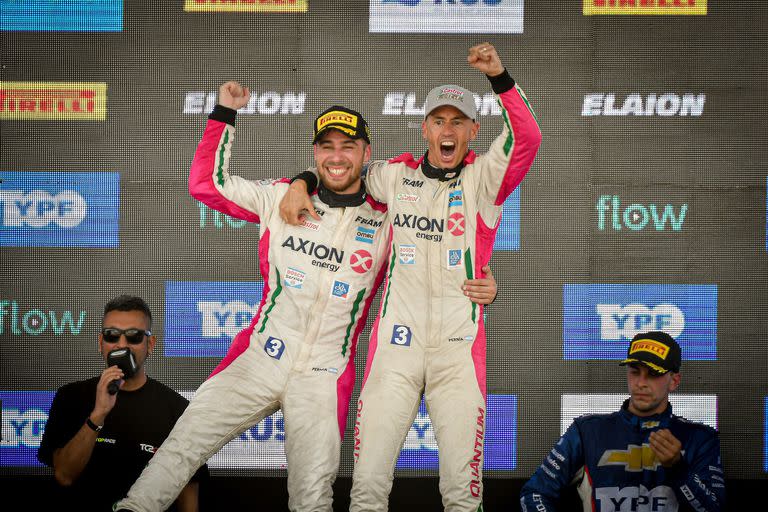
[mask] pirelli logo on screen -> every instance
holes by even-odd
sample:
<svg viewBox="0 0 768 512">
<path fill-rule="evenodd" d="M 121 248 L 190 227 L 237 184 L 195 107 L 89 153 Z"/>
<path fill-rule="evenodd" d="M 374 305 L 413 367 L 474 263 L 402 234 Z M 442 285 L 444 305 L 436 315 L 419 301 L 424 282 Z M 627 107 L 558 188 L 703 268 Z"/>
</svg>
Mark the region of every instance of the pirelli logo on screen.
<svg viewBox="0 0 768 512">
<path fill-rule="evenodd" d="M 707 0 L 583 0 L 583 15 L 707 15 Z"/>
<path fill-rule="evenodd" d="M 184 10 L 188 12 L 307 12 L 308 8 L 308 0 L 185 0 Z"/>
<path fill-rule="evenodd" d="M 106 119 L 107 83 L 13 82 L 0 82 L 0 120 L 79 120 L 102 121 Z"/>
</svg>

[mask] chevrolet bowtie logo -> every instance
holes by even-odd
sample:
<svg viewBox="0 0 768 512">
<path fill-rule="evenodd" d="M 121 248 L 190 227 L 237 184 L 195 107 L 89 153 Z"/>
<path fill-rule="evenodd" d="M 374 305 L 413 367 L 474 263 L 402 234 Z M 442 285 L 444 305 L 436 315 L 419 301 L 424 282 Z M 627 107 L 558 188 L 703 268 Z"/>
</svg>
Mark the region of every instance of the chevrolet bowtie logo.
<svg viewBox="0 0 768 512">
<path fill-rule="evenodd" d="M 633 445 L 628 445 L 627 450 L 605 450 L 597 466 L 620 465 L 625 466 L 625 470 L 631 472 L 639 472 L 645 470 L 656 470 L 660 464 L 655 455 L 647 443 L 641 446 Z"/>
</svg>

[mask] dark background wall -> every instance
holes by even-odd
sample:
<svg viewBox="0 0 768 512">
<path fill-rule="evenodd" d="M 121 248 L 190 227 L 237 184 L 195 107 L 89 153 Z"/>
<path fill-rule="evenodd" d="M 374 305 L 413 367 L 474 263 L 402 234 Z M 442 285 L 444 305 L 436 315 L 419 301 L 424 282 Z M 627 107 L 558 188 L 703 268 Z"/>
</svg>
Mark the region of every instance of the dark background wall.
<svg viewBox="0 0 768 512">
<path fill-rule="evenodd" d="M 499 298 L 487 311 L 489 395 L 514 395 L 516 406 L 494 432 L 513 446 L 511 460 L 487 472 L 489 496 L 513 496 L 562 431 L 564 395 L 580 395 L 578 414 L 600 406 L 600 396 L 625 394 L 624 374 L 615 364 L 634 327 L 662 327 L 677 333 L 687 356 L 680 393 L 693 405 L 693 417 L 719 427 L 726 472 L 737 488 L 767 478 L 766 402 L 768 395 L 768 261 L 766 235 L 766 185 L 768 173 L 768 4 L 760 0 L 693 2 L 706 8 L 706 15 L 585 15 L 583 1 L 442 2 L 441 9 L 484 9 L 489 33 L 370 33 L 370 10 L 391 3 L 308 0 L 306 12 L 185 12 L 194 2 L 94 2 L 122 7 L 118 22 L 61 30 L 16 30 L 7 17 L 17 2 L 2 1 L 2 99 L 0 114 L 1 305 L 0 392 L 4 409 L 0 472 L 4 482 L 27 482 L 50 476 L 30 458 L 44 425 L 46 402 L 63 383 L 95 375 L 104 366 L 95 349 L 101 309 L 108 299 L 122 292 L 143 295 L 154 309 L 161 348 L 149 363 L 150 374 L 180 391 L 193 392 L 221 358 L 199 344 L 200 317 L 180 321 L 179 309 L 215 299 L 237 313 L 238 283 L 258 284 L 257 226 L 245 226 L 200 208 L 186 193 L 188 166 L 219 84 L 233 78 L 252 88 L 254 107 L 240 115 L 232 172 L 254 179 L 291 176 L 311 163 L 310 129 L 315 115 L 336 102 L 362 110 L 372 127 L 374 158 L 424 150 L 417 109 L 433 85 L 454 82 L 487 96 L 488 82 L 465 62 L 468 46 L 490 40 L 536 110 L 544 138 L 538 157 L 518 193 L 519 220 L 505 225 L 505 237 L 519 236 L 519 244 L 495 252 L 491 264 L 499 285 Z M 105 111 L 104 119 L 58 118 L 42 113 L 22 117 L 18 83 L 58 83 L 81 92 L 94 90 Z M 88 204 L 86 220 L 73 230 L 44 212 L 20 220 L 12 215 L 19 191 L 46 190 L 61 206 L 63 190 L 77 190 Z M 266 488 L 283 487 L 279 465 L 261 450 L 280 443 L 275 437 L 245 448 L 251 465 L 223 458 L 214 471 L 214 485 L 225 486 L 259 475 Z M 487 102 L 475 150 L 483 152 L 502 125 Z M 404 493 L 413 477 L 432 478 L 437 473 L 428 465 L 399 472 Z M 350 434 L 343 445 L 340 486 L 352 475 Z M 524 16 L 502 22 L 494 16 L 499 6 L 524 7 Z M 596 313 L 606 303 L 630 323 L 606 327 L 615 317 Z M 191 291 L 187 303 L 172 293 L 174 283 L 187 283 Z M 14 415 L 34 419 L 13 438 Z M 666 223 L 654 222 L 652 209 L 670 212 Z M 218 283 L 218 292 L 206 297 L 203 283 Z M 68 311 L 74 320 L 70 326 L 54 327 Z M 363 368 L 367 351 L 362 341 L 356 366 Z M 180 341 L 182 355 L 170 351 L 174 336 Z M 399 2 L 425 9 L 436 2 Z M 229 338 L 223 334 L 213 343 L 222 350 Z M 105 97 L 89 84 L 105 84 Z M 222 330 L 239 328 L 246 315 Z M 417 443 L 414 455 L 431 450 Z M 424 9 L 413 16 L 428 22 Z M 195 338 L 184 349 L 185 334 Z"/>
</svg>

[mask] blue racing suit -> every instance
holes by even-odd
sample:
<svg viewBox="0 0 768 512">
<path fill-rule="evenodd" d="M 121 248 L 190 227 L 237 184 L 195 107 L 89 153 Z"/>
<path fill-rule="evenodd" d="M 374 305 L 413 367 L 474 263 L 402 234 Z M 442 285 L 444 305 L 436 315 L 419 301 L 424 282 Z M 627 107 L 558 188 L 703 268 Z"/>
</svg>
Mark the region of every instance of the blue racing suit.
<svg viewBox="0 0 768 512">
<path fill-rule="evenodd" d="M 725 494 L 724 478 L 720 460 L 720 446 L 717 432 L 709 426 L 692 422 L 672 414 L 671 404 L 662 414 L 646 417 L 638 417 L 628 411 L 628 399 L 617 413 L 586 415 L 576 419 L 552 449 L 521 491 L 521 510 L 525 512 L 536 511 L 554 511 L 562 490 L 572 484 L 576 485 L 585 511 L 598 512 L 644 512 L 705 511 L 710 512 L 724 510 Z M 662 467 L 649 445 L 649 433 L 660 429 L 668 429 L 682 444 L 682 460 L 671 468 Z"/>
</svg>

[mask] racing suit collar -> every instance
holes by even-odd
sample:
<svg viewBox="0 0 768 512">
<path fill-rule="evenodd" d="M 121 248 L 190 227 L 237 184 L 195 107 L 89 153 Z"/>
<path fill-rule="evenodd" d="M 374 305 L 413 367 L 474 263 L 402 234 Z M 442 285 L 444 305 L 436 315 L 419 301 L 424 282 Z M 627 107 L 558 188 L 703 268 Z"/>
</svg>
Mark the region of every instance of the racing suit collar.
<svg viewBox="0 0 768 512">
<path fill-rule="evenodd" d="M 324 185 L 320 182 L 317 190 L 319 199 L 330 207 L 350 207 L 359 206 L 365 202 L 367 195 L 364 182 L 361 182 L 361 186 L 358 192 L 350 194 L 338 194 L 324 187 Z"/>
<path fill-rule="evenodd" d="M 626 399 L 623 403 L 620 412 L 623 419 L 638 429 L 648 429 L 665 428 L 669 425 L 672 414 L 672 405 L 668 402 L 667 407 L 664 411 L 658 414 L 650 416 L 637 416 L 631 413 L 628 408 L 630 399 Z"/>
<path fill-rule="evenodd" d="M 428 156 L 428 150 L 421 159 L 421 169 L 425 176 L 432 179 L 437 179 L 440 181 L 447 181 L 459 176 L 466 163 L 471 152 L 465 157 L 459 165 L 451 169 L 442 169 L 434 167 L 429 163 Z"/>
</svg>

